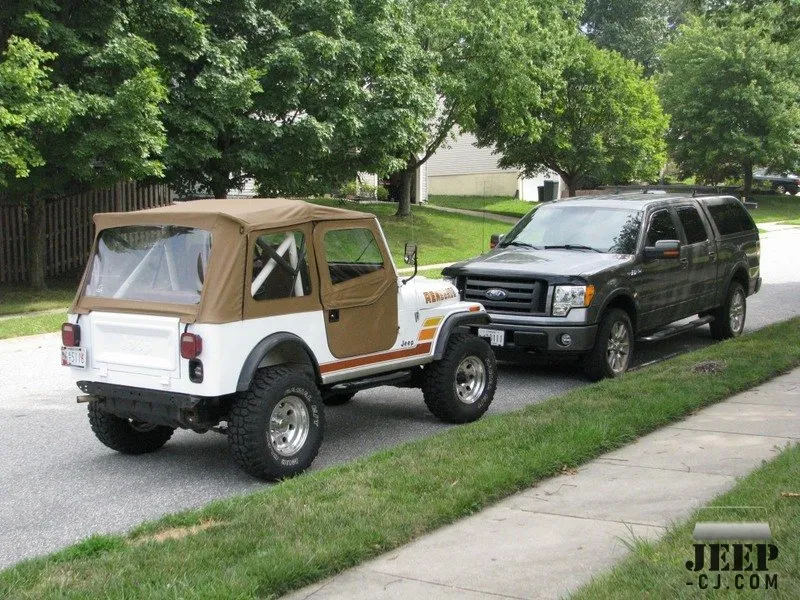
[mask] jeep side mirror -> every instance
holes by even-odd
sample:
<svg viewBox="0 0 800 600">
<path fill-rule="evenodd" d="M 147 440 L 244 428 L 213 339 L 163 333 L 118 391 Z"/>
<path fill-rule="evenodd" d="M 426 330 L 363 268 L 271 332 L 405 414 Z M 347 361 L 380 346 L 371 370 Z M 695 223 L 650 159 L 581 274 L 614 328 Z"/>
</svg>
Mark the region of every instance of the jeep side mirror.
<svg viewBox="0 0 800 600">
<path fill-rule="evenodd" d="M 502 240 L 504 236 L 501 234 L 492 234 L 490 238 L 490 249 L 494 249 Z"/>
<path fill-rule="evenodd" d="M 678 259 L 680 256 L 680 251 L 681 245 L 679 240 L 660 240 L 655 243 L 655 246 L 649 246 L 644 248 L 644 257 L 647 259 Z"/>
<path fill-rule="evenodd" d="M 404 262 L 407 264 L 413 264 L 414 268 L 414 271 L 412 275 L 406 279 L 402 280 L 403 285 L 407 283 L 417 275 L 418 268 L 417 253 L 417 245 L 413 243 L 406 243 L 404 251 Z"/>
<path fill-rule="evenodd" d="M 406 243 L 404 251 L 404 262 L 407 264 L 412 264 L 416 263 L 417 255 L 417 245 L 413 243 Z"/>
</svg>

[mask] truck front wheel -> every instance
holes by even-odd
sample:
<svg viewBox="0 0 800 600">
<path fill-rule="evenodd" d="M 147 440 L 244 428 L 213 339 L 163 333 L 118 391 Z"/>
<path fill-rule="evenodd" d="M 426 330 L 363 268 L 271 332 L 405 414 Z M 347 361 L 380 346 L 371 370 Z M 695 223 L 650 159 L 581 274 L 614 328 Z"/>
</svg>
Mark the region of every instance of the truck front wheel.
<svg viewBox="0 0 800 600">
<path fill-rule="evenodd" d="M 252 476 L 265 480 L 276 480 L 296 475 L 309 467 L 317 455 L 323 439 L 324 417 L 321 395 L 316 385 L 307 375 L 289 367 L 273 367 L 257 371 L 248 391 L 238 394 L 234 401 L 228 422 L 228 439 L 233 456 L 239 467 Z"/>
<path fill-rule="evenodd" d="M 584 360 L 584 371 L 589 380 L 596 381 L 607 377 L 611 378 L 621 376 L 629 367 L 633 356 L 634 336 L 632 324 L 629 315 L 623 310 L 615 308 L 605 313 L 600 323 L 594 347 Z"/>
<path fill-rule="evenodd" d="M 152 424 L 119 417 L 104 411 L 98 402 L 90 402 L 88 408 L 88 414 L 91 427 L 98 440 L 108 447 L 120 453 L 135 455 L 149 453 L 159 449 L 170 439 L 174 431 L 172 427 Z"/>
<path fill-rule="evenodd" d="M 475 421 L 485 413 L 493 399 L 497 381 L 497 368 L 495 358 L 489 345 L 482 339 L 472 335 L 458 333 L 450 337 L 443 358 L 426 366 L 423 375 L 422 389 L 425 402 L 431 413 L 443 421 L 453 423 L 463 423 Z"/>
</svg>

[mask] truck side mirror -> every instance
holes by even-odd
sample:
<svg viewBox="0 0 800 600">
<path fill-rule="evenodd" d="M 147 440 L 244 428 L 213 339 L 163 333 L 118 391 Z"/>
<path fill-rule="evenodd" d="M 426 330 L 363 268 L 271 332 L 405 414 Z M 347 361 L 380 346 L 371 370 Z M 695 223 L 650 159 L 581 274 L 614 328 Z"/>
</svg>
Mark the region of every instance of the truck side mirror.
<svg viewBox="0 0 800 600">
<path fill-rule="evenodd" d="M 492 234 L 490 238 L 490 249 L 494 249 L 502 240 L 504 236 L 501 234 Z"/>
<path fill-rule="evenodd" d="M 649 246 L 644 248 L 644 257 L 647 259 L 678 259 L 680 256 L 680 251 L 681 245 L 679 240 L 660 240 L 655 243 L 655 246 Z"/>
<path fill-rule="evenodd" d="M 403 285 L 407 283 L 417 275 L 418 268 L 417 253 L 417 245 L 413 243 L 406 243 L 404 250 L 404 262 L 407 264 L 413 264 L 414 268 L 414 271 L 412 275 L 406 279 L 402 280 Z"/>
</svg>

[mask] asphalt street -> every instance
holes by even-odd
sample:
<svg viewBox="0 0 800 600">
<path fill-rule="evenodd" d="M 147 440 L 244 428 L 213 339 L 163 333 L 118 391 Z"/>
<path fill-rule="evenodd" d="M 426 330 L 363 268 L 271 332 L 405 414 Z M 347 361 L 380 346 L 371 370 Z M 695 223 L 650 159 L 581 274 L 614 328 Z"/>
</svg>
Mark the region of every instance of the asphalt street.
<svg viewBox="0 0 800 600">
<path fill-rule="evenodd" d="M 197 434 L 180 430 L 161 451 L 140 457 L 123 456 L 105 448 L 95 439 L 89 427 L 85 406 L 74 403 L 78 391 L 65 369 L 59 367 L 57 334 L 0 341 L 0 418 L 6 424 L 0 449 L 0 568 L 29 557 L 52 551 L 93 534 L 125 531 L 143 521 L 236 494 L 256 490 L 266 485 L 240 472 L 229 457 L 226 438 L 216 433 Z M 419 391 L 380 388 L 359 393 L 349 405 L 327 409 L 325 441 L 313 468 L 320 469 L 414 439 L 432 435 L 448 427 L 428 413 Z M 762 270 L 764 285 L 760 293 L 748 299 L 747 330 L 800 315 L 800 228 L 772 232 L 762 237 Z M 515 410 L 587 383 L 577 368 L 567 365 L 554 366 L 525 362 L 501 365 L 497 394 L 490 410 L 491 414 Z M 712 343 L 707 326 L 665 341 L 636 347 L 636 361 L 639 366 Z"/>
</svg>

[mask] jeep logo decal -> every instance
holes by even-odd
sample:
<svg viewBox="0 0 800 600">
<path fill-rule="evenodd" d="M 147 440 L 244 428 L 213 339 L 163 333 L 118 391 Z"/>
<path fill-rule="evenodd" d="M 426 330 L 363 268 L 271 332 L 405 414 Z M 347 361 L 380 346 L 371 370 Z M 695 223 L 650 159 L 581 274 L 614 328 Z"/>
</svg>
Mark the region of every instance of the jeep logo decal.
<svg viewBox="0 0 800 600">
<path fill-rule="evenodd" d="M 508 294 L 505 290 L 497 288 L 493 288 L 486 291 L 484 295 L 487 299 L 492 300 L 503 300 L 507 298 Z"/>
</svg>

